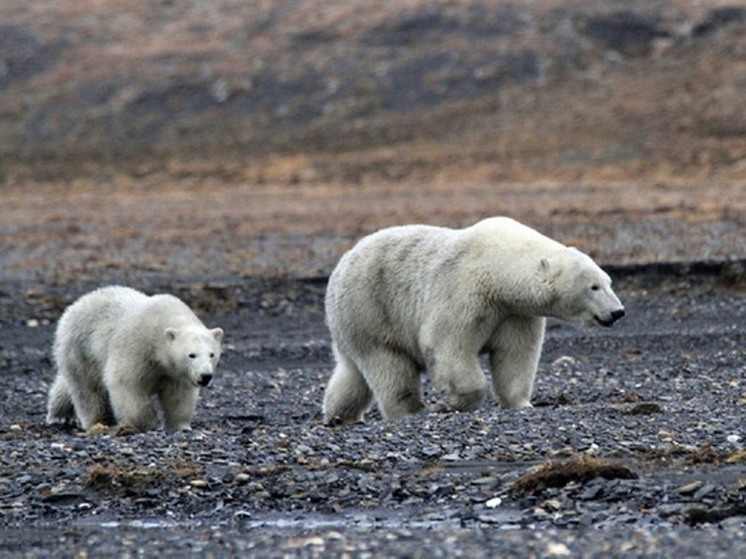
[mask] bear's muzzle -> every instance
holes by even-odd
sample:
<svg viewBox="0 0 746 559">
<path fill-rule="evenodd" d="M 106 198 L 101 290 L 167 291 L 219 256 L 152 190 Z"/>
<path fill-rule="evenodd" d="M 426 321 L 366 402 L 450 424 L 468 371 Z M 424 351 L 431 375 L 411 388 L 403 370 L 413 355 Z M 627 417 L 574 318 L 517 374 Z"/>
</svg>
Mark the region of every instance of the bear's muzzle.
<svg viewBox="0 0 746 559">
<path fill-rule="evenodd" d="M 610 327 L 617 321 L 624 317 L 626 313 L 625 309 L 621 308 L 611 312 L 608 317 L 603 317 L 595 316 L 596 321 L 601 325 L 606 327 Z"/>
<path fill-rule="evenodd" d="M 210 373 L 205 373 L 201 374 L 197 383 L 200 387 L 205 387 L 209 385 L 213 377 L 214 376 Z"/>
</svg>

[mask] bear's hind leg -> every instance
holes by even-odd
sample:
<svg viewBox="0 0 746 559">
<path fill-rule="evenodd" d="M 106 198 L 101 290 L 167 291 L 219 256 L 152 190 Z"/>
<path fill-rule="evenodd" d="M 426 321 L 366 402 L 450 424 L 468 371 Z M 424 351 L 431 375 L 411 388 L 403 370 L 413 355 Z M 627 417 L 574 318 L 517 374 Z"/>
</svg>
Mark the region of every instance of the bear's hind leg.
<svg viewBox="0 0 746 559">
<path fill-rule="evenodd" d="M 521 318 L 515 317 L 506 320 L 500 326 L 494 339 L 490 353 L 490 363 L 495 397 L 504 408 L 531 407 L 530 400 L 543 342 L 545 322 L 543 318 L 535 317 Z"/>
<path fill-rule="evenodd" d="M 352 423 L 361 421 L 364 414 L 371 404 L 373 394 L 365 379 L 353 361 L 333 344 L 333 349 L 336 360 L 335 371 L 330 379 L 325 392 L 323 404 L 324 421 L 340 420 L 347 423 Z"/>
<path fill-rule="evenodd" d="M 58 374 L 55 378 L 49 392 L 48 403 L 47 424 L 55 424 L 74 425 L 77 419 L 72 399 L 68 388 L 67 383 L 62 375 Z"/>
</svg>

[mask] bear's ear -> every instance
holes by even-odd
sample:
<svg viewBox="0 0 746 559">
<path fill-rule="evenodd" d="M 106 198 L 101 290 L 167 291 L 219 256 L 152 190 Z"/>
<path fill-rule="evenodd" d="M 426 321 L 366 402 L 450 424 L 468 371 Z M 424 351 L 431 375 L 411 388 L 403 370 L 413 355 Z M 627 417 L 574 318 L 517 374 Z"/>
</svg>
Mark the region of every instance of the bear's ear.
<svg viewBox="0 0 746 559">
<path fill-rule="evenodd" d="M 164 335 L 168 341 L 174 341 L 176 338 L 178 334 L 178 330 L 172 327 L 167 327 L 164 332 Z"/>
<path fill-rule="evenodd" d="M 214 338 L 217 342 L 221 342 L 224 333 L 222 329 L 218 327 L 211 330 L 211 332 Z"/>
<path fill-rule="evenodd" d="M 543 256 L 540 260 L 540 269 L 543 275 L 547 278 L 553 280 L 561 274 L 562 270 L 562 266 L 555 265 L 557 263 L 552 263 L 549 258 Z"/>
</svg>

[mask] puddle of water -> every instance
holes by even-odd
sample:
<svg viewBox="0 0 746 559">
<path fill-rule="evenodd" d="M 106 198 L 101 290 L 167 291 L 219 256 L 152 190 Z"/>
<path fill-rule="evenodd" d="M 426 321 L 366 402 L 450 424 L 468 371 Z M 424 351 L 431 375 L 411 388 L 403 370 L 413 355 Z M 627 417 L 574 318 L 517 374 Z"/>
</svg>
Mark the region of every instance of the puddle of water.
<svg viewBox="0 0 746 559">
<path fill-rule="evenodd" d="M 453 515 L 447 514 L 423 518 L 411 513 L 399 513 L 388 511 L 371 511 L 333 515 L 304 515 L 300 516 L 280 515 L 270 515 L 254 517 L 248 514 L 238 521 L 243 528 L 293 528 L 316 529 L 341 529 L 358 528 L 362 529 L 399 528 L 426 530 L 441 529 L 456 529 L 464 527 L 464 520 L 455 510 Z M 523 514 L 518 510 L 508 509 L 500 510 L 495 509 L 484 511 L 467 523 L 483 523 L 511 528 L 518 527 Z"/>
<path fill-rule="evenodd" d="M 364 529 L 401 528 L 425 530 L 442 529 L 457 529 L 464 526 L 464 519 L 457 511 L 420 518 L 416 514 L 383 510 L 351 512 L 340 514 L 317 514 L 279 513 L 255 515 L 248 511 L 238 511 L 233 514 L 233 520 L 177 522 L 171 519 L 155 518 L 123 520 L 87 518 L 76 522 L 77 526 L 88 528 L 100 528 L 113 530 L 124 529 L 195 529 L 230 524 L 237 525 L 244 529 L 328 529 L 337 530 L 355 528 Z M 509 529 L 518 527 L 522 516 L 520 510 L 494 508 L 483 511 L 477 516 L 467 521 L 469 523 L 488 524 Z"/>
<path fill-rule="evenodd" d="M 184 526 L 171 520 L 151 519 L 146 520 L 117 521 L 111 520 L 98 523 L 94 522 L 83 522 L 84 525 L 91 525 L 103 528 L 114 529 L 125 528 L 148 529 L 166 529 Z"/>
</svg>

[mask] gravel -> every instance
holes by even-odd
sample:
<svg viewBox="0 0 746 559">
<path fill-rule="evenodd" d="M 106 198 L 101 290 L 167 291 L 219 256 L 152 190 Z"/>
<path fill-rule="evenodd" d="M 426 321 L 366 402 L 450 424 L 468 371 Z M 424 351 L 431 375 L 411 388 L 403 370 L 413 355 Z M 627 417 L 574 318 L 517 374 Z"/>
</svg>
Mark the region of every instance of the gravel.
<svg viewBox="0 0 746 559">
<path fill-rule="evenodd" d="M 612 329 L 582 330 L 550 320 L 532 410 L 506 411 L 490 402 L 475 412 L 429 414 L 387 423 L 372 409 L 363 425 L 328 427 L 321 422 L 320 404 L 332 361 L 323 315 L 324 281 L 226 279 L 220 286 L 183 282 L 138 285 L 147 291 L 172 291 L 197 307 L 206 323 L 226 329 L 226 349 L 215 382 L 203 393 L 191 431 L 171 435 L 161 431 L 121 436 L 85 433 L 44 424 L 46 393 L 53 375 L 49 348 L 55 321 L 64 306 L 89 287 L 5 285 L 0 296 L 0 364 L 0 555 L 30 557 L 119 555 L 303 557 L 353 556 L 440 557 L 538 556 L 629 557 L 736 557 L 746 555 L 746 377 L 744 373 L 746 306 L 742 284 L 720 286 L 714 278 L 689 278 L 642 289 L 641 271 L 616 281 L 629 316 Z M 425 381 L 426 394 L 434 402 L 438 397 Z"/>
</svg>

